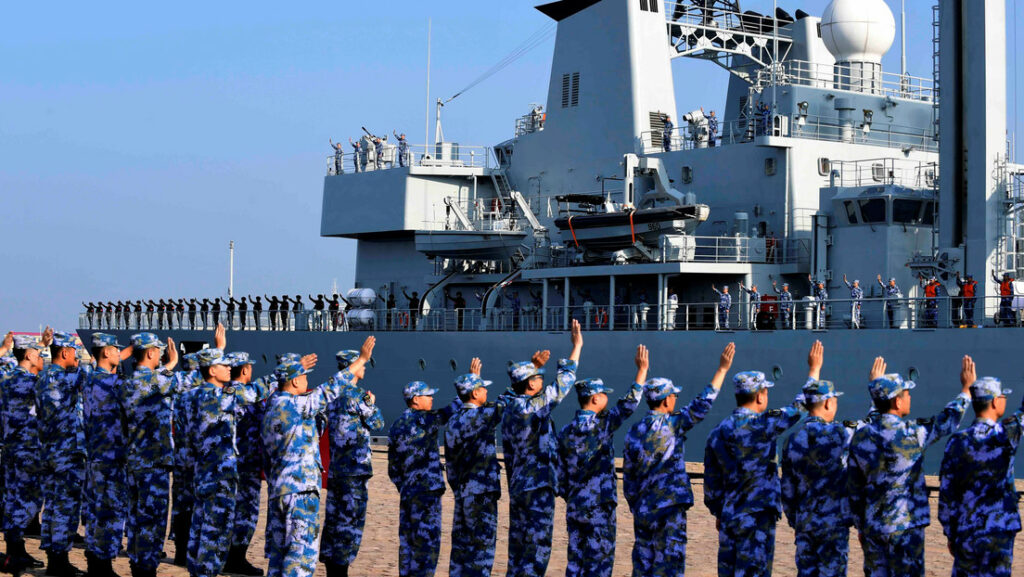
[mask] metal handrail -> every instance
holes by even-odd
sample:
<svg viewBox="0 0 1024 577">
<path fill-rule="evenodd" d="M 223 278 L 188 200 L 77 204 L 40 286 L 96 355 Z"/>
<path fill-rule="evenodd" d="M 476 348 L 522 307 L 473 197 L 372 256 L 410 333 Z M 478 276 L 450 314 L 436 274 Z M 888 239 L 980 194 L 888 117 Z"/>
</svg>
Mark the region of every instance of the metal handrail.
<svg viewBox="0 0 1024 577">
<path fill-rule="evenodd" d="M 362 151 L 358 154 L 349 151 L 340 155 L 332 154 L 326 157 L 327 176 L 398 168 L 402 165 L 415 167 L 488 168 L 492 166 L 492 148 L 484 146 L 468 146 L 452 143 L 421 145 L 408 145 L 403 158 L 397 145 L 393 143 L 385 143 L 379 158 L 374 148 Z"/>
<path fill-rule="evenodd" d="M 1008 303 L 1001 297 L 979 297 L 973 301 L 973 316 L 967 314 L 969 299 L 954 297 L 887 299 L 878 296 L 861 299 L 829 299 L 821 303 L 810 297 L 790 302 L 788 317 L 781 302 L 766 294 L 756 306 L 738 292 L 733 294 L 733 305 L 720 317 L 717 300 L 683 303 L 649 304 L 644 302 L 611 306 L 591 303 L 550 306 L 545 309 L 538 303 L 490 308 L 433 308 L 425 313 L 406 309 L 369 308 L 344 311 L 262 311 L 257 325 L 255 311 L 223 313 L 217 318 L 211 313 L 195 313 L 194 322 L 187 311 L 179 317 L 176 312 L 161 320 L 144 312 L 137 318 L 133 311 L 126 319 L 80 313 L 79 320 L 80 329 L 115 330 L 212 330 L 219 321 L 232 331 L 355 331 L 440 332 L 565 330 L 571 320 L 578 320 L 586 330 L 638 331 L 701 330 L 830 330 L 861 329 L 926 330 L 973 327 L 1023 326 L 1024 296 L 1011 297 Z M 859 308 L 858 322 L 854 320 L 855 307 Z"/>
</svg>

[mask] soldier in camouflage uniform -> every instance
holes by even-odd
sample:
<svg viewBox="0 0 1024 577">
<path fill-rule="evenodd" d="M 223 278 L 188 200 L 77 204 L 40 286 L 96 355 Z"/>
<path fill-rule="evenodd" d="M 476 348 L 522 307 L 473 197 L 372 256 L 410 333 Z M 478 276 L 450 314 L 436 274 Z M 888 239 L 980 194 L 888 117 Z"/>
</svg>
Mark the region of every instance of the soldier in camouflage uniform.
<svg viewBox="0 0 1024 577">
<path fill-rule="evenodd" d="M 140 333 L 132 336 L 131 341 L 136 368 L 132 376 L 122 389 L 120 401 L 125 413 L 125 428 L 128 438 L 126 461 L 128 476 L 129 509 L 126 530 L 129 536 L 128 551 L 133 577 L 154 577 L 160 560 L 167 528 L 170 474 L 174 464 L 173 443 L 171 433 L 173 398 L 193 386 L 193 382 L 183 373 L 172 372 L 178 360 L 173 340 L 168 338 L 166 346 L 153 333 Z M 168 364 L 160 365 L 166 348 Z"/>
<path fill-rule="evenodd" d="M 922 469 L 925 450 L 944 436 L 956 431 L 965 411 L 969 397 L 969 386 L 975 381 L 974 364 L 970 357 L 963 357 L 960 379 L 962 388 L 960 394 L 932 419 L 918 421 L 904 420 L 910 409 L 910 391 L 915 385 L 913 381 L 905 381 L 897 374 L 887 374 L 873 380 L 868 387 L 879 416 L 855 433 L 851 442 L 848 471 L 848 491 L 853 522 L 859 532 L 864 555 L 864 571 L 866 576 L 924 576 L 924 529 L 930 522 L 928 494 Z"/>
<path fill-rule="evenodd" d="M 253 405 L 252 412 L 257 424 L 257 439 L 261 472 L 269 472 L 270 466 L 267 453 L 262 440 L 262 422 L 266 412 L 268 400 Z M 281 369 L 286 366 L 288 362 L 299 362 L 303 356 L 297 353 L 282 353 L 275 356 L 276 363 L 274 373 L 276 384 L 271 394 L 285 384 L 285 376 Z M 271 533 L 269 524 L 265 524 L 264 533 L 264 557 L 269 559 L 271 554 Z M 324 413 L 316 415 L 317 427 L 317 438 L 323 434 Z"/>
<path fill-rule="evenodd" d="M 171 526 L 170 536 L 175 544 L 174 564 L 187 568 L 188 547 L 194 502 L 193 479 L 194 461 L 183 436 L 186 427 L 184 409 L 187 404 L 189 395 L 197 389 L 191 388 L 175 399 L 173 411 L 175 444 L 174 449 L 174 465 L 172 487 Z M 185 377 L 195 383 L 203 382 L 199 369 L 199 352 L 193 352 L 182 356 L 182 371 Z"/>
<path fill-rule="evenodd" d="M 237 464 L 238 478 L 238 485 L 231 525 L 232 539 L 232 546 L 225 564 L 224 572 L 256 577 L 263 576 L 263 570 L 252 565 L 246 558 L 247 550 L 254 535 L 259 515 L 263 465 L 262 446 L 260 440 L 260 423 L 262 416 L 263 401 L 248 406 L 237 422 L 236 442 L 238 454 Z M 277 390 L 278 382 L 276 375 L 272 374 L 262 378 L 270 393 Z M 234 367 L 232 371 L 232 380 L 241 381 L 243 367 Z M 301 360 L 300 355 L 294 355 L 293 360 Z M 246 365 L 249 369 L 251 376 L 251 365 Z"/>
<path fill-rule="evenodd" d="M 84 435 L 86 456 L 84 513 L 85 529 L 85 552 L 89 577 L 116 577 L 111 564 L 120 551 L 124 529 L 127 495 L 125 461 L 126 441 L 123 431 L 123 417 L 119 401 L 123 380 L 118 371 L 121 360 L 131 353 L 131 349 L 122 350 L 114 335 L 94 333 L 92 339 L 92 353 L 96 366 L 82 390 Z"/>
<path fill-rule="evenodd" d="M 479 361 L 474 359 L 475 372 L 460 376 L 455 382 L 456 393 L 463 404 L 450 420 L 445 431 L 445 464 L 448 482 L 454 495 L 454 506 L 449 573 L 450 577 L 490 577 L 493 568 L 497 522 L 497 503 L 500 497 L 500 468 L 496 456 L 495 431 L 501 421 L 508 395 L 503 395 L 494 403 L 487 403 L 487 389 L 493 382 L 481 379 Z"/>
<path fill-rule="evenodd" d="M 261 399 L 254 403 L 247 403 L 237 416 L 235 437 L 237 453 L 236 469 L 237 473 L 235 506 L 231 516 L 231 546 L 222 572 L 257 577 L 263 576 L 263 570 L 252 565 L 246 558 L 248 547 L 255 531 L 259 513 L 262 465 L 261 446 L 259 439 L 259 421 L 262 415 L 259 411 L 266 399 Z M 253 382 L 252 365 L 247 354 L 236 352 L 231 371 L 231 382 L 247 386 Z M 266 391 L 266 397 L 278 389 L 278 379 L 274 373 L 256 379 L 256 384 Z M 293 358 L 301 363 L 303 359 L 297 354 Z M 306 358 L 307 365 L 311 359 Z"/>
<path fill-rule="evenodd" d="M 614 456 L 614 434 L 633 413 L 640 401 L 649 363 L 648 350 L 641 344 L 636 355 L 637 374 L 629 391 L 613 408 L 607 410 L 608 395 L 614 391 L 599 379 L 587 379 L 575 382 L 575 386 L 581 407 L 572 421 L 563 427 L 558 436 L 558 465 L 559 493 L 566 501 L 566 520 L 569 537 L 568 557 L 566 575 L 602 577 L 611 575 L 615 551 L 617 495 Z"/>
<path fill-rule="evenodd" d="M 804 400 L 809 416 L 788 439 L 783 450 L 781 490 L 783 509 L 790 525 L 796 532 L 796 564 L 799 577 L 846 576 L 849 544 L 849 528 L 852 522 L 846 491 L 847 461 L 850 442 L 856 430 L 865 425 L 866 421 L 834 421 L 841 394 L 830 381 L 809 379 L 803 388 Z M 877 358 L 870 376 L 871 380 L 883 374 L 885 369 L 884 360 Z"/>
<path fill-rule="evenodd" d="M 346 576 L 350 565 L 355 559 L 361 543 L 368 499 L 367 482 L 373 473 L 370 434 L 382 430 L 384 422 L 380 409 L 374 404 L 372 394 L 360 389 L 358 394 L 341 396 L 331 402 L 326 412 L 330 443 L 330 457 L 327 486 L 328 490 L 324 528 L 321 540 L 320 558 L 325 564 L 329 577 Z M 345 371 L 358 357 L 357 351 L 339 351 L 336 356 L 339 371 Z"/>
<path fill-rule="evenodd" d="M 508 371 L 514 394 L 508 400 L 502 419 L 502 439 L 510 497 L 510 522 L 508 550 L 508 577 L 545 575 L 551 550 L 555 492 L 558 486 L 557 469 L 556 432 L 550 414 L 571 390 L 576 380 L 576 371 L 583 343 L 580 324 L 574 319 L 571 332 L 573 349 L 568 359 L 559 360 L 556 381 L 545 387 L 543 380 L 543 368 L 550 357 L 550 351 L 536 351 L 531 361 L 510 364 Z"/>
<path fill-rule="evenodd" d="M 267 401 L 261 428 L 261 438 L 267 452 L 269 467 L 267 471 L 268 491 L 269 560 L 267 577 L 311 577 L 315 571 L 318 553 L 316 546 L 319 529 L 319 494 L 322 477 L 317 416 L 339 397 L 345 396 L 356 401 L 361 400 L 365 394 L 354 384 L 365 375 L 365 366 L 372 354 L 375 340 L 371 335 L 364 343 L 357 359 L 327 382 L 311 390 L 307 386 L 308 369 L 300 363 L 287 361 L 278 367 L 278 375 L 285 382 Z M 372 405 L 373 395 L 366 393 Z"/>
<path fill-rule="evenodd" d="M 92 372 L 92 365 L 80 365 L 78 359 L 78 346 L 72 334 L 57 331 L 54 335 L 51 347 L 51 363 L 39 374 L 35 389 L 35 405 L 41 452 L 41 481 L 45 506 L 42 517 L 41 549 L 47 552 L 47 574 L 59 577 L 75 577 L 82 574 L 70 564 L 68 558 L 81 516 L 82 487 L 85 480 L 85 447 L 82 417 L 82 387 Z"/>
<path fill-rule="evenodd" d="M 1021 527 L 1017 496 L 1014 484 L 1013 463 L 1024 429 L 1024 403 L 1016 412 L 1004 419 L 1010 390 L 1003 388 L 998 378 L 986 377 L 974 382 L 969 389 L 977 418 L 969 428 L 954 435 L 947 444 L 941 468 L 941 480 L 938 515 L 954 559 L 953 577 L 1010 577 L 1012 570 L 1014 540 Z"/>
<path fill-rule="evenodd" d="M 44 369 L 44 362 L 41 352 L 46 345 L 31 337 L 19 335 L 13 340 L 13 350 L 18 366 L 10 372 L 0 388 L 0 421 L 3 429 L 4 509 L 4 538 L 7 547 L 4 571 L 17 575 L 29 567 L 42 566 L 25 552 L 24 532 L 40 510 L 42 497 L 39 484 L 39 475 L 41 470 L 39 437 L 34 405 L 36 377 Z"/>
<path fill-rule="evenodd" d="M 230 519 L 235 507 L 238 474 L 235 442 L 237 421 L 248 406 L 264 399 L 269 391 L 262 379 L 251 381 L 251 361 L 246 353 L 233 353 L 226 356 L 221 349 L 211 348 L 199 352 L 200 369 L 203 382 L 186 396 L 183 409 L 185 427 L 181 439 L 187 446 L 194 466 L 193 477 L 195 501 L 189 544 L 188 567 L 192 577 L 215 577 L 222 572 L 226 558 L 231 547 L 232 534 L 224 528 L 225 519 Z M 231 380 L 233 367 L 248 370 L 240 382 Z"/>
<path fill-rule="evenodd" d="M 803 414 L 802 391 L 793 404 L 782 409 L 768 410 L 768 390 L 775 385 L 760 372 L 752 371 L 735 374 L 734 381 L 737 408 L 710 433 L 705 452 L 705 504 L 716 518 L 719 534 L 718 572 L 720 576 L 745 575 L 770 575 L 774 554 L 776 524 L 781 515 L 780 483 L 777 471 L 777 440 L 785 431 L 797 423 Z M 823 353 L 822 344 L 816 340 L 808 357 L 809 378 L 819 379 Z"/>
<path fill-rule="evenodd" d="M 399 544 L 399 574 L 404 577 L 429 577 L 435 574 L 441 539 L 441 498 L 444 492 L 444 481 L 438 448 L 440 435 L 448 421 L 462 404 L 458 398 L 441 410 L 433 411 L 433 397 L 438 391 L 421 381 L 414 381 L 404 388 L 403 395 L 408 407 L 392 425 L 389 432 L 388 475 L 400 493 Z"/>
<path fill-rule="evenodd" d="M 656 378 L 647 381 L 644 396 L 650 412 L 630 429 L 626 437 L 623 459 L 623 490 L 634 518 L 633 576 L 638 577 L 659 577 L 683 575 L 685 571 L 687 532 L 687 510 L 693 506 L 693 496 L 685 461 L 685 442 L 687 432 L 704 419 L 712 407 L 734 358 L 735 344 L 729 343 L 721 355 L 718 369 L 707 386 L 683 410 L 675 411 L 677 395 L 683 391 L 668 379 Z"/>
</svg>

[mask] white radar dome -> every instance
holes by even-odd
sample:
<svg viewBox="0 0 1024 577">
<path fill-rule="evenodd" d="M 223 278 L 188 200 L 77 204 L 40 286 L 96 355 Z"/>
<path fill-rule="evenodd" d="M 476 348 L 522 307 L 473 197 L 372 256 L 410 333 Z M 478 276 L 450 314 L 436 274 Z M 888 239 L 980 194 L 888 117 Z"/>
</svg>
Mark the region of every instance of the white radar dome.
<svg viewBox="0 0 1024 577">
<path fill-rule="evenodd" d="M 884 0 L 833 0 L 824 10 L 820 24 L 822 38 L 827 48 L 839 63 L 848 62 L 863 62 L 880 64 L 883 55 L 887 53 L 894 42 L 896 30 L 895 20 L 892 12 Z"/>
</svg>

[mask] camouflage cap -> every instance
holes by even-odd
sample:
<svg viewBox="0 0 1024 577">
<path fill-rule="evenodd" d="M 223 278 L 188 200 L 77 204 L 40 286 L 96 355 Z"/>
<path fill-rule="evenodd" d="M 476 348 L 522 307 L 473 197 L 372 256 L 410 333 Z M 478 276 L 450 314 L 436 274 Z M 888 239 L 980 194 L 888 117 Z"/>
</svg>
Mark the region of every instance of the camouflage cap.
<svg viewBox="0 0 1024 577">
<path fill-rule="evenodd" d="M 147 332 L 143 333 L 139 333 L 131 336 L 131 346 L 135 349 L 140 350 L 154 348 L 166 348 L 166 344 L 160 340 L 158 336 L 152 333 Z"/>
<path fill-rule="evenodd" d="M 198 358 L 200 367 L 210 367 L 215 365 L 232 366 L 230 357 L 224 354 L 223 350 L 218 348 L 209 348 L 198 352 L 197 356 Z"/>
<path fill-rule="evenodd" d="M 992 377 L 982 377 L 974 382 L 970 387 L 970 393 L 973 401 L 991 401 L 999 397 L 1005 397 L 1012 393 L 1012 390 L 1003 388 L 999 379 Z"/>
<path fill-rule="evenodd" d="M 655 402 L 663 400 L 673 394 L 678 394 L 682 392 L 682 389 L 675 385 L 670 379 L 664 378 L 652 378 L 647 381 L 645 385 L 644 395 L 646 400 L 650 402 Z"/>
<path fill-rule="evenodd" d="M 114 335 L 99 332 L 92 335 L 92 348 L 101 348 L 111 346 L 121 348 L 121 345 L 117 341 L 117 337 Z"/>
<path fill-rule="evenodd" d="M 0 358 L 0 370 L 8 370 L 12 369 L 18 365 L 17 361 L 15 357 L 11 356 L 4 356 Z"/>
<path fill-rule="evenodd" d="M 577 380 L 575 384 L 577 395 L 583 397 L 589 397 L 601 393 L 608 394 L 613 392 L 613 389 L 604 385 L 602 379 L 598 378 L 594 378 L 588 379 Z"/>
<path fill-rule="evenodd" d="M 228 360 L 231 367 L 235 368 L 247 365 L 254 364 L 247 352 L 233 352 L 225 355 Z"/>
<path fill-rule="evenodd" d="M 184 368 L 188 370 L 194 370 L 199 367 L 199 363 L 198 352 L 194 352 L 183 355 L 182 359 Z"/>
<path fill-rule="evenodd" d="M 761 390 L 774 387 L 774 383 L 767 380 L 765 374 L 759 371 L 747 371 L 738 373 L 733 377 L 733 381 L 735 389 L 735 393 L 742 394 L 756 393 Z"/>
<path fill-rule="evenodd" d="M 508 374 L 512 384 L 523 382 L 535 376 L 544 374 L 544 368 L 535 366 L 532 361 L 524 361 L 520 362 L 513 362 L 508 365 Z"/>
<path fill-rule="evenodd" d="M 32 349 L 39 350 L 43 350 L 45 347 L 36 337 L 28 335 L 16 335 L 14 338 L 14 349 L 19 350 L 27 350 Z"/>
<path fill-rule="evenodd" d="M 913 381 L 905 380 L 899 375 L 894 373 L 885 375 L 875 379 L 869 384 L 869 391 L 870 395 L 873 400 L 886 400 L 894 398 L 903 391 L 915 388 L 916 384 Z"/>
<path fill-rule="evenodd" d="M 278 366 L 274 373 L 283 381 L 288 381 L 310 373 L 312 369 L 306 369 L 301 363 L 294 361 L 285 361 Z"/>
<path fill-rule="evenodd" d="M 336 359 L 339 365 L 343 367 L 347 367 L 354 361 L 359 358 L 360 352 L 356 350 L 341 350 L 336 353 Z"/>
<path fill-rule="evenodd" d="M 52 345 L 61 348 L 69 348 L 78 349 L 79 345 L 75 334 L 62 331 L 57 331 L 53 333 L 53 338 Z"/>
<path fill-rule="evenodd" d="M 471 373 L 465 374 L 457 378 L 454 383 L 456 390 L 459 395 L 466 395 L 481 387 L 489 387 L 492 383 L 492 381 L 484 380 L 478 375 Z"/>
<path fill-rule="evenodd" d="M 436 394 L 438 390 L 429 386 L 427 383 L 420 381 L 415 381 L 407 384 L 403 391 L 403 395 L 406 400 L 411 400 L 415 397 L 420 396 L 432 396 Z"/>
<path fill-rule="evenodd" d="M 297 362 L 301 359 L 301 355 L 294 353 L 283 353 L 276 355 L 276 361 L 279 365 L 287 361 L 293 361 Z"/>
<path fill-rule="evenodd" d="M 825 380 L 820 380 L 809 378 L 802 390 L 803 398 L 806 403 L 818 403 L 830 398 L 842 396 L 842 392 L 837 391 L 833 382 Z"/>
<path fill-rule="evenodd" d="M 973 274 L 969 273 L 965 275 L 965 278 L 968 280 L 972 280 L 973 278 Z"/>
</svg>

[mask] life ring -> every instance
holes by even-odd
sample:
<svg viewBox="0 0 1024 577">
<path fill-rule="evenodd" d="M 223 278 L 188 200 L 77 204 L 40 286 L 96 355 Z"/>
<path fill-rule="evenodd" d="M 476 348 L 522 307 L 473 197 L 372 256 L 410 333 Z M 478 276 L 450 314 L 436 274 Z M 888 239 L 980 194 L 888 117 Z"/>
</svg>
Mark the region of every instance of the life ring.
<svg viewBox="0 0 1024 577">
<path fill-rule="evenodd" d="M 594 320 L 598 327 L 603 327 L 607 325 L 608 319 L 608 314 L 606 310 L 602 308 L 603 309 L 598 309 Z"/>
<path fill-rule="evenodd" d="M 399 327 L 404 328 L 408 327 L 410 318 L 408 312 L 401 312 L 398 317 L 398 321 Z"/>
</svg>

